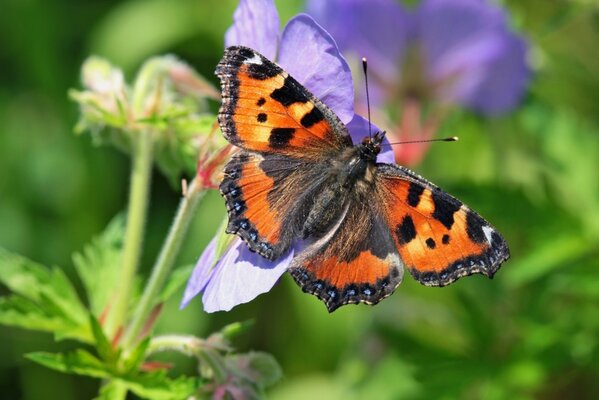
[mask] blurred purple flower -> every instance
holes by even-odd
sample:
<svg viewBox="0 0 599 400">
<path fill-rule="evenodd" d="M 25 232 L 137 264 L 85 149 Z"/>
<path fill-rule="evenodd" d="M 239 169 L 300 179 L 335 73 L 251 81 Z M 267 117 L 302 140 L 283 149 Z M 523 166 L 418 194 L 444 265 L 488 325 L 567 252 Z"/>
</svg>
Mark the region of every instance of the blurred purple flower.
<svg viewBox="0 0 599 400">
<path fill-rule="evenodd" d="M 289 21 L 280 36 L 278 14 L 272 0 L 241 0 L 234 16 L 234 23 L 225 34 L 225 46 L 244 45 L 253 48 L 272 60 L 276 60 L 284 69 L 333 110 L 348 127 L 355 143 L 368 135 L 368 122 L 354 113 L 353 81 L 349 67 L 330 35 L 308 15 L 300 14 Z M 245 303 L 270 290 L 287 269 L 294 255 L 294 249 L 273 263 L 250 251 L 240 239 L 236 238 L 220 259 L 215 263 L 216 237 L 206 248 L 198 261 L 186 288 L 181 307 L 185 307 L 193 297 L 203 292 L 202 298 L 205 312 L 226 311 L 239 304 Z M 380 162 L 394 163 L 393 153 L 389 147 L 377 157 Z M 372 126 L 373 131 L 377 131 L 377 126 Z"/>
<path fill-rule="evenodd" d="M 407 118 L 419 118 L 398 124 L 390 122 L 396 129 L 389 129 L 399 140 L 428 138 L 433 135 L 448 106 L 459 105 L 487 115 L 493 115 L 509 111 L 518 104 L 529 82 L 530 70 L 526 63 L 527 46 L 524 39 L 509 30 L 507 17 L 503 10 L 485 0 L 423 0 L 414 10 L 406 10 L 395 0 L 308 0 L 307 11 L 332 34 L 345 56 L 358 60 L 363 56 L 368 57 L 371 97 L 374 107 L 401 103 L 404 110 L 408 107 Z M 428 121 L 421 121 L 423 105 L 434 105 L 436 110 L 428 114 Z M 395 154 L 404 162 L 410 163 L 417 160 L 406 159 L 400 154 Z M 364 103 L 365 98 L 362 94 L 358 99 L 359 106 Z M 404 151 L 406 146 L 397 146 L 396 151 Z M 363 94 L 363 84 L 356 89 Z"/>
</svg>

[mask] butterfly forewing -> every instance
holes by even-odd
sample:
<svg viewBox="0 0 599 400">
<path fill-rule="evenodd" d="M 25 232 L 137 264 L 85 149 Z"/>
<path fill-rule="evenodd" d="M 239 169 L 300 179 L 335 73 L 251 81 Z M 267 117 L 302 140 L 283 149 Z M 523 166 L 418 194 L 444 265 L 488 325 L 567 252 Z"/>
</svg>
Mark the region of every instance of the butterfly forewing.
<svg viewBox="0 0 599 400">
<path fill-rule="evenodd" d="M 347 129 L 334 113 L 300 84 L 277 65 L 248 47 L 234 46 L 226 49 L 223 58 L 217 67 L 216 72 L 221 81 L 223 99 L 218 118 L 224 134 L 229 142 L 249 151 L 283 154 L 296 157 L 315 159 L 352 145 Z"/>
</svg>

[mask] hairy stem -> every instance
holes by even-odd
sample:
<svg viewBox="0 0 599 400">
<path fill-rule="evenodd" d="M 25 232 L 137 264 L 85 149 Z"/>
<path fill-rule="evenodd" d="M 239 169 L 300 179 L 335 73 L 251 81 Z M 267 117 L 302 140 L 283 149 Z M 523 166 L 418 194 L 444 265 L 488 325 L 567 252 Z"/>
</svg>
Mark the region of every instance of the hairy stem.
<svg viewBox="0 0 599 400">
<path fill-rule="evenodd" d="M 149 193 L 153 152 L 153 136 L 151 130 L 140 130 L 135 138 L 134 147 L 132 152 L 133 162 L 131 177 L 129 200 L 121 270 L 119 278 L 119 286 L 116 291 L 116 297 L 106 327 L 109 335 L 114 337 L 124 325 L 135 276 L 139 262 L 145 225 Z"/>
<path fill-rule="evenodd" d="M 140 301 L 135 310 L 123 341 L 123 348 L 130 349 L 136 342 L 152 309 L 156 304 L 156 300 L 174 263 L 182 242 L 200 199 L 202 198 L 205 192 L 196 178 L 190 184 L 188 191 L 181 201 L 173 223 L 155 264 L 147 284 L 144 290 Z"/>
</svg>

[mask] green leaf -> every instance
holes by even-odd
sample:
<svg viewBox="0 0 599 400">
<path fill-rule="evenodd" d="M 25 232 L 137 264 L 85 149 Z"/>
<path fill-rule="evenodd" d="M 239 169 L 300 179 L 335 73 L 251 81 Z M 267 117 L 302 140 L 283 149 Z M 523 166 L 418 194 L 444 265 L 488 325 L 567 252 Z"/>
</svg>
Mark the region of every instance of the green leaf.
<svg viewBox="0 0 599 400">
<path fill-rule="evenodd" d="M 16 295 L 7 297 L 0 298 L 0 323 L 32 330 L 37 330 L 50 332 L 61 331 L 68 331 L 73 329 L 73 324 L 69 321 L 63 318 L 52 315 L 43 308 L 31 300 Z"/>
<path fill-rule="evenodd" d="M 92 313 L 97 316 L 101 314 L 107 306 L 114 295 L 114 291 L 119 278 L 120 262 L 123 243 L 125 224 L 125 219 L 123 215 L 118 215 L 111 221 L 102 234 L 92 240 L 90 244 L 86 245 L 83 251 L 74 255 L 73 260 L 77 271 L 85 287 Z"/>
<path fill-rule="evenodd" d="M 57 339 L 71 338 L 87 342 L 91 342 L 91 333 L 89 332 L 87 311 L 79 299 L 74 288 L 62 270 L 58 267 L 48 268 L 25 258 L 0 248 L 0 282 L 4 283 L 15 295 L 8 298 L 3 298 L 0 304 L 0 322 L 29 329 L 54 332 Z"/>
<path fill-rule="evenodd" d="M 56 370 L 65 373 L 89 376 L 99 378 L 107 378 L 111 376 L 103 362 L 93 355 L 85 350 L 78 349 L 72 352 L 63 354 L 59 353 L 38 352 L 26 354 L 27 358 L 48 368 Z"/>
<path fill-rule="evenodd" d="M 124 363 L 124 367 L 125 371 L 134 371 L 138 370 L 140 366 L 143 362 L 146 356 L 147 351 L 151 341 L 151 337 L 148 336 L 137 345 L 133 350 L 129 356 Z"/>
<path fill-rule="evenodd" d="M 92 354 L 82 349 L 78 349 L 72 352 L 63 354 L 42 352 L 30 353 L 25 356 L 29 359 L 51 369 L 65 373 L 88 376 L 103 379 L 109 379 L 114 381 L 108 384 L 109 388 L 102 390 L 100 399 L 110 399 L 112 394 L 121 389 L 117 386 L 122 385 L 140 397 L 160 400 L 183 399 L 188 397 L 198 389 L 200 381 L 196 378 L 183 376 L 176 379 L 169 378 L 164 370 L 155 371 L 150 373 L 124 374 L 115 373 L 112 369 Z"/>
<path fill-rule="evenodd" d="M 134 376 L 120 378 L 126 387 L 138 396 L 145 398 L 159 400 L 173 400 L 186 399 L 199 389 L 200 383 L 199 378 L 183 376 L 173 379 L 167 376 L 166 371 L 161 370 L 151 373 L 141 374 Z"/>
<path fill-rule="evenodd" d="M 90 317 L 90 324 L 92 328 L 92 332 L 95 340 L 95 346 L 101 359 L 102 359 L 112 366 L 115 366 L 116 362 L 118 359 L 119 352 L 115 351 L 111 343 L 106 336 L 100 324 L 96 318 L 92 314 Z"/>
</svg>

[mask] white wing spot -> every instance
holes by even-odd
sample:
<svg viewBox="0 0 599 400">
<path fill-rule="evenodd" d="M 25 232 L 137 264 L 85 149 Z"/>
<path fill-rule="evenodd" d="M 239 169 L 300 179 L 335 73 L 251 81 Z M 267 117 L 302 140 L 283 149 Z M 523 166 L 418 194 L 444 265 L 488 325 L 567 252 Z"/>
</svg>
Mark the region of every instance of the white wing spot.
<svg viewBox="0 0 599 400">
<path fill-rule="evenodd" d="M 261 65 L 262 63 L 262 61 L 259 55 L 254 53 L 254 55 L 250 58 L 247 59 L 242 63 L 247 64 L 252 64 Z"/>
<path fill-rule="evenodd" d="M 489 244 L 492 244 L 492 235 L 494 231 L 491 227 L 487 226 L 483 226 L 482 229 Z"/>
</svg>

